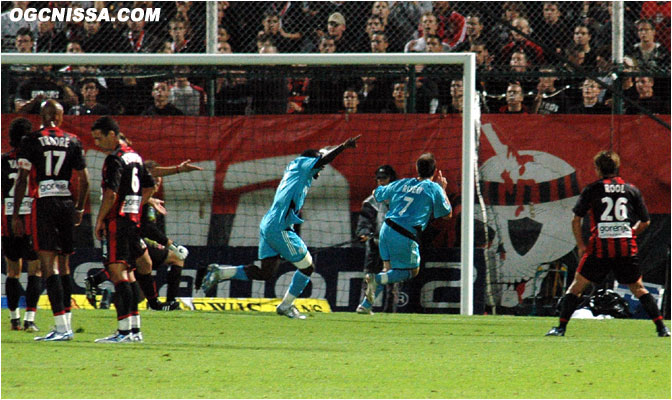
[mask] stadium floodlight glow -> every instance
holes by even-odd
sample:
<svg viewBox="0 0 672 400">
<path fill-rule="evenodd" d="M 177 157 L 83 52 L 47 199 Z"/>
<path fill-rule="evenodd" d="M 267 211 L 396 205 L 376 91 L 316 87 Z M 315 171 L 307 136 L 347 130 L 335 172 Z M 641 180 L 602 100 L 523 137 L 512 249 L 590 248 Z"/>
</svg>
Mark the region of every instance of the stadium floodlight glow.
<svg viewBox="0 0 672 400">
<path fill-rule="evenodd" d="M 0 62 L 4 65 L 14 64 L 43 65 L 191 65 L 207 66 L 304 65 L 310 66 L 321 65 L 462 65 L 464 90 L 462 124 L 462 181 L 461 250 L 461 289 L 460 314 L 465 315 L 473 315 L 473 259 L 474 241 L 473 237 L 476 147 L 475 142 L 475 120 L 478 116 L 475 91 L 475 53 L 421 53 L 351 54 L 158 54 L 116 54 L 110 53 L 88 54 L 53 54 L 49 53 L 35 54 L 1 53 Z"/>
</svg>

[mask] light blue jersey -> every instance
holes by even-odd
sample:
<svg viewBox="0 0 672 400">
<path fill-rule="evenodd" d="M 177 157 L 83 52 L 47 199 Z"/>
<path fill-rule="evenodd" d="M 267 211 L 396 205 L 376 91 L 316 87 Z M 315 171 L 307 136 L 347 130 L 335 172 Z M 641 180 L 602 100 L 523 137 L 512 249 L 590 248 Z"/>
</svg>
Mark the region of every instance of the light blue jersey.
<svg viewBox="0 0 672 400">
<path fill-rule="evenodd" d="M 260 226 L 259 258 L 262 259 L 279 255 L 292 263 L 300 260 L 307 254 L 307 248 L 305 244 L 297 234 L 291 230 L 294 224 L 300 224 L 304 222 L 298 215 L 303 205 L 308 192 L 312 184 L 313 176 L 320 170 L 313 168 L 320 158 L 312 157 L 298 157 L 289 163 L 285 170 L 283 177 L 276 191 L 272 206 L 262 219 Z"/>
<path fill-rule="evenodd" d="M 391 206 L 385 217 L 400 226 L 413 236 L 418 237 L 421 231 L 425 229 L 430 217 L 439 218 L 450 214 L 451 206 L 445 195 L 441 186 L 427 179 L 423 180 L 408 178 L 393 182 L 385 186 L 379 186 L 374 193 L 375 199 L 380 202 L 389 200 Z M 379 248 L 381 259 L 390 262 L 391 269 L 414 269 L 419 267 L 420 261 L 419 242 L 401 233 L 386 222 L 383 226 L 380 233 Z"/>
<path fill-rule="evenodd" d="M 385 216 L 413 233 L 418 234 L 425 229 L 430 218 L 439 218 L 450 214 L 452 208 L 440 185 L 427 179 L 421 180 L 414 178 L 406 178 L 391 183 L 385 186 L 379 186 L 375 191 L 374 195 L 377 201 L 381 202 L 386 200 L 390 201 L 390 209 Z"/>
</svg>

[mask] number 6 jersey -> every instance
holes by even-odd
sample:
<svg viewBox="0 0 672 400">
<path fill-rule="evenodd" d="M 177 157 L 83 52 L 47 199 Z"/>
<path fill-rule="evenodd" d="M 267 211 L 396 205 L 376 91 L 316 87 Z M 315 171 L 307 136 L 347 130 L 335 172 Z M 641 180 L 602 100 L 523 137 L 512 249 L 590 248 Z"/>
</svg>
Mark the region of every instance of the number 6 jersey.
<svg viewBox="0 0 672 400">
<path fill-rule="evenodd" d="M 602 258 L 609 258 L 633 256 L 637 254 L 636 236 L 633 234 L 632 227 L 639 221 L 645 222 L 650 220 L 649 214 L 640 191 L 633 185 L 625 182 L 621 177 L 610 177 L 601 179 L 588 185 L 582 192 L 573 210 L 575 215 L 582 218 L 589 214 L 591 235 L 587 247 L 587 254 Z"/>
<path fill-rule="evenodd" d="M 107 156 L 104 163 L 102 173 L 102 190 L 109 189 L 116 193 L 117 197 L 112 209 L 107 215 L 108 220 L 120 217 L 125 218 L 139 225 L 141 217 L 142 203 L 142 189 L 154 186 L 155 182 L 153 178 L 145 168 L 141 156 L 135 152 L 132 148 L 126 145 L 120 145 L 117 149 Z"/>
</svg>

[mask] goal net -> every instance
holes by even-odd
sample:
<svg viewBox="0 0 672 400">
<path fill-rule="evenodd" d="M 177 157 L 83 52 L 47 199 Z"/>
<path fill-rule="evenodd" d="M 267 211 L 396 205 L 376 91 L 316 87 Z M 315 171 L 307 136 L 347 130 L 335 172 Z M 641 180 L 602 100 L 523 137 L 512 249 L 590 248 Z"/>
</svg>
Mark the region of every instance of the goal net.
<svg viewBox="0 0 672 400">
<path fill-rule="evenodd" d="M 376 186 L 375 172 L 380 165 L 391 165 L 399 178 L 415 176 L 415 161 L 421 153 L 434 152 L 440 169 L 449 182 L 448 194 L 458 212 L 452 222 L 435 221 L 425 232 L 422 246 L 428 274 L 449 264 L 454 283 L 426 284 L 415 295 L 424 308 L 451 308 L 464 314 L 473 314 L 473 267 L 473 224 L 476 104 L 473 53 L 329 55 L 325 54 L 289 55 L 159 55 L 63 54 L 3 55 L 3 69 L 11 72 L 17 94 L 13 106 L 28 107 L 35 91 L 51 88 L 67 110 L 63 128 L 78 135 L 84 144 L 92 188 L 86 217 L 77 239 L 79 247 L 99 247 L 92 229 L 100 203 L 100 171 L 106 155 L 95 147 L 89 129 L 100 114 L 113 114 L 124 134 L 144 159 L 156 161 L 160 166 L 174 166 L 187 159 L 203 170 L 165 176 L 158 196 L 164 199 L 168 214 L 158 217 L 169 239 L 193 249 L 187 264 L 215 262 L 248 263 L 243 257 L 256 256 L 261 218 L 269 208 L 286 165 L 305 150 L 339 144 L 351 136 L 362 135 L 357 148 L 345 152 L 324 169 L 311 188 L 301 213 L 300 235 L 317 258 L 316 270 L 326 279 L 313 279 L 311 296 L 331 297 L 334 310 L 350 306 L 359 293 L 350 282 L 362 279 L 362 246 L 356 234 L 360 207 Z M 250 297 L 282 296 L 279 290 L 255 283 L 247 291 Z M 232 285 L 217 294 L 239 294 Z M 4 113 L 3 126 L 18 115 Z M 458 248 L 448 260 L 443 249 Z M 39 124 L 36 114 L 28 114 L 35 127 Z M 454 290 L 450 301 L 441 291 Z M 333 283 L 325 276 L 334 273 Z M 358 251 L 337 252 L 345 248 Z"/>
</svg>

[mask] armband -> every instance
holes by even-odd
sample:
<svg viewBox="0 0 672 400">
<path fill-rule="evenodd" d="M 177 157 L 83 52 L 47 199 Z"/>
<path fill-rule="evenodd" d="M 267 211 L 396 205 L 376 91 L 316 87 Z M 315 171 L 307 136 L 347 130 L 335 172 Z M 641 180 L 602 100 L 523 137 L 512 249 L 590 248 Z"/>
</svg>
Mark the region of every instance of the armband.
<svg viewBox="0 0 672 400">
<path fill-rule="evenodd" d="M 21 169 L 29 171 L 32 169 L 32 163 L 28 160 L 24 158 L 20 158 L 17 162 L 18 167 Z"/>
</svg>

